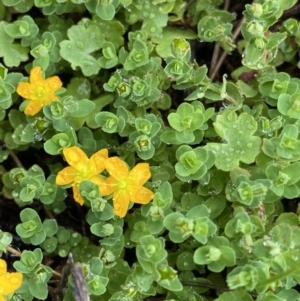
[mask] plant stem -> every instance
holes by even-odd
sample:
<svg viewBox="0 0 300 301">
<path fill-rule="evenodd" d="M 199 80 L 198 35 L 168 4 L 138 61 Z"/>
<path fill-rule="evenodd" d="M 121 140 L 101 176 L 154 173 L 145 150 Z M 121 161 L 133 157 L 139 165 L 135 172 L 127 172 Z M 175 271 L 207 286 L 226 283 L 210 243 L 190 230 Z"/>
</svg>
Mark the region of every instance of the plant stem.
<svg viewBox="0 0 300 301">
<path fill-rule="evenodd" d="M 223 52 L 210 77 L 211 80 L 213 80 L 216 76 L 227 55 L 227 53 L 228 52 L 224 51 Z M 245 22 L 245 18 L 243 17 L 239 23 L 236 29 L 233 34 L 233 39 L 235 40 L 239 34 L 243 23 Z"/>
<path fill-rule="evenodd" d="M 184 285 L 197 286 L 204 287 L 212 289 L 216 289 L 224 291 L 230 291 L 230 289 L 226 287 L 223 287 L 211 284 L 202 283 L 190 281 L 182 281 L 180 282 Z"/>
<path fill-rule="evenodd" d="M 17 250 L 10 246 L 6 246 L 6 250 L 12 254 L 13 254 L 18 257 L 21 257 L 21 252 Z"/>
<path fill-rule="evenodd" d="M 19 251 L 10 246 L 6 246 L 6 250 L 12 254 L 13 254 L 18 257 L 21 257 L 22 253 Z M 52 269 L 52 274 L 60 278 L 61 278 L 61 274 Z"/>
<path fill-rule="evenodd" d="M 9 149 L 8 148 L 10 155 L 14 161 L 17 167 L 25 169 L 24 168 L 24 166 L 23 165 L 17 156 L 14 152 L 13 150 Z"/>
</svg>

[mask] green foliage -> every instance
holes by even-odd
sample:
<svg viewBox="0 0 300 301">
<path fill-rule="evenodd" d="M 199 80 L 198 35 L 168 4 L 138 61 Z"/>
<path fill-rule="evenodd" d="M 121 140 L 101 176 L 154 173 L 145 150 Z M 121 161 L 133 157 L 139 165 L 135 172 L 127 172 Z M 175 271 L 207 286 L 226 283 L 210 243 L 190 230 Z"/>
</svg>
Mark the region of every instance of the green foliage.
<svg viewBox="0 0 300 301">
<path fill-rule="evenodd" d="M 104 35 L 100 31 L 95 25 L 85 26 L 84 24 L 80 25 L 73 25 L 68 31 L 68 36 L 69 40 L 65 40 L 60 43 L 60 55 L 66 60 L 70 63 L 72 68 L 75 69 L 79 66 L 85 76 L 90 76 L 99 72 L 100 68 L 97 62 L 96 58 L 91 55 L 94 52 L 98 50 L 102 47 L 104 40 Z"/>
<path fill-rule="evenodd" d="M 18 168 L 12 169 L 10 172 L 10 176 L 15 188 L 12 193 L 16 199 L 17 197 L 20 202 L 29 203 L 35 198 L 38 198 L 42 193 L 44 189 L 44 185 L 45 179 L 43 171 L 38 165 L 33 165 L 28 171 Z"/>
<path fill-rule="evenodd" d="M 133 44 L 132 46 L 132 50 L 128 55 L 124 63 L 124 69 L 128 71 L 132 70 L 147 64 L 149 61 L 149 55 L 146 43 L 138 39 L 136 39 Z"/>
<path fill-rule="evenodd" d="M 46 141 L 44 145 L 44 148 L 46 152 L 53 155 L 61 153 L 63 149 L 63 148 L 72 146 L 76 144 L 77 140 L 77 138 L 73 129 L 71 128 L 67 128 L 69 129 L 66 129 L 61 133 L 56 134 Z M 64 124 L 63 123 L 63 127 L 66 127 L 68 125 Z"/>
<path fill-rule="evenodd" d="M 205 149 L 200 147 L 193 149 L 189 146 L 183 145 L 178 148 L 176 152 L 176 157 L 178 161 L 175 166 L 176 174 L 179 179 L 183 181 L 198 180 L 204 177 L 207 172 L 212 166 L 215 160 L 213 154 Z"/>
<path fill-rule="evenodd" d="M 236 202 L 240 203 L 253 208 L 260 206 L 262 201 L 265 203 L 269 203 L 274 202 L 279 199 L 272 192 L 273 189 L 271 181 L 266 179 L 259 179 L 254 181 L 250 181 L 249 178 L 241 173 L 237 172 L 237 177 L 231 182 L 233 183 L 228 182 L 226 189 L 226 196 L 229 201 Z"/>
<path fill-rule="evenodd" d="M 17 76 L 10 76 L 6 74 L 4 74 L 4 78 L 0 78 L 0 106 L 2 109 L 6 109 L 10 107 L 12 104 L 12 98 L 11 93 L 13 93 L 15 89 L 14 90 L 13 81 L 16 80 L 17 80 Z"/>
<path fill-rule="evenodd" d="M 46 205 L 50 205 L 56 202 L 56 203 L 61 202 L 66 198 L 65 193 L 63 189 L 55 184 L 55 177 L 52 175 L 50 175 L 47 179 L 44 184 L 44 190 L 40 197 L 39 197 L 42 203 Z"/>
<path fill-rule="evenodd" d="M 156 234 L 162 231 L 164 227 L 163 223 L 165 216 L 169 213 L 171 213 L 170 209 L 173 199 L 173 195 L 172 188 L 169 182 L 163 182 L 158 188 L 152 203 L 147 205 L 142 208 L 142 212 L 143 216 L 147 217 L 147 228 L 151 234 Z"/>
<path fill-rule="evenodd" d="M 118 58 L 116 54 L 116 50 L 114 44 L 110 42 L 104 42 L 102 48 L 103 46 L 102 51 L 103 56 L 98 59 L 98 63 L 101 68 L 109 69 L 117 65 L 118 61 Z"/>
<path fill-rule="evenodd" d="M 153 114 L 149 114 L 143 118 L 135 118 L 135 127 L 136 131 L 132 132 L 129 136 L 129 141 L 135 145 L 137 155 L 142 159 L 146 160 L 150 159 L 157 153 L 162 151 L 165 145 L 161 143 L 160 135 L 164 127 L 162 120 Z"/>
<path fill-rule="evenodd" d="M 224 11 L 216 10 L 209 10 L 209 15 L 205 16 L 199 21 L 197 25 L 198 35 L 200 39 L 204 41 L 211 42 L 215 41 L 220 43 L 220 45 L 227 51 L 232 51 L 235 46 L 233 40 L 231 36 L 232 24 L 228 23 L 235 19 L 233 15 Z"/>
<path fill-rule="evenodd" d="M 43 109 L 46 117 L 53 122 L 53 128 L 58 131 L 63 131 L 67 129 L 68 125 L 76 128 L 81 126 L 84 122 L 84 118 L 88 116 L 92 111 L 95 107 L 94 103 L 87 99 L 74 100 L 72 96 L 66 96 L 62 98 L 61 102 L 52 102 L 47 107 L 46 105 Z"/>
<path fill-rule="evenodd" d="M 51 277 L 51 268 L 47 266 L 42 264 L 43 255 L 41 249 L 38 248 L 33 251 L 23 251 L 21 257 L 19 261 L 14 262 L 15 269 L 23 274 L 25 279 L 23 281 L 22 286 L 18 289 L 18 293 L 26 300 L 34 297 L 43 300 L 47 299 L 47 283 Z"/>
<path fill-rule="evenodd" d="M 28 56 L 29 48 L 25 47 L 22 47 L 19 43 L 15 42 L 14 43 L 14 38 L 8 35 L 5 30 L 7 24 L 5 21 L 1 21 L 0 24 L 0 39 L 7 42 L 1 44 L 0 51 L 0 57 L 3 57 L 4 62 L 6 66 L 11 67 L 19 66 L 21 62 L 24 62 L 28 60 Z"/>
<path fill-rule="evenodd" d="M 203 132 L 202 127 L 204 130 L 207 126 L 205 122 L 213 115 L 213 110 L 208 109 L 207 112 L 201 102 L 195 101 L 190 104 L 188 103 L 182 103 L 177 109 L 176 113 L 169 114 L 168 119 L 170 126 L 175 130 L 169 130 L 165 131 L 162 135 L 162 140 L 167 143 L 177 144 L 190 143 L 196 144 L 200 142 L 203 138 Z"/>
<path fill-rule="evenodd" d="M 180 243 L 184 241 L 191 236 L 192 236 L 199 242 L 203 244 L 207 244 L 207 238 L 216 232 L 217 228 L 215 224 L 209 219 L 209 212 L 208 208 L 204 205 L 200 205 L 195 207 L 190 210 L 184 215 L 179 212 L 175 212 L 168 215 L 164 220 L 164 226 L 170 231 L 169 236 L 172 241 L 176 243 Z"/>
<path fill-rule="evenodd" d="M 262 149 L 266 155 L 272 158 L 279 158 L 291 162 L 298 160 L 299 152 L 298 146 L 299 142 L 297 139 L 299 131 L 297 126 L 292 124 L 286 124 L 278 137 L 273 137 L 269 139 L 264 138 L 263 145 Z"/>
<path fill-rule="evenodd" d="M 300 283 L 300 229 L 298 199 L 300 195 L 300 82 L 299 78 L 300 24 L 296 17 L 289 17 L 297 0 L 259 0 L 243 5 L 230 2 L 228 7 L 220 0 L 183 1 L 179 0 L 1 0 L 0 5 L 0 140 L 0 169 L 3 221 L 0 231 L 0 256 L 17 247 L 21 254 L 12 266 L 23 275 L 22 285 L 15 293 L 4 297 L 13 300 L 76 300 L 76 275 L 69 275 L 72 268 L 67 258 L 71 252 L 77 268 L 81 266 L 90 300 L 135 301 L 160 299 L 176 301 L 285 301 L 297 301 L 300 297 L 297 287 Z M 108 156 L 121 158 L 132 172 L 124 176 L 123 165 L 115 166 L 115 175 L 98 152 L 107 148 Z M 69 146 L 81 149 L 86 155 L 74 153 L 69 157 L 66 153 Z M 36 105 L 41 109 L 32 116 L 26 114 L 26 107 Z M 126 203 L 126 215 L 121 218 L 116 215 L 117 209 Z M 143 197 L 146 193 L 145 187 L 153 192 L 153 198 L 147 203 Z M 30 72 L 36 67 L 41 67 L 42 79 Z M 144 189 L 131 194 L 145 177 Z M 7 210 L 17 218 L 6 219 Z M 83 203 L 82 207 L 73 203 L 80 198 Z M 61 282 L 57 281 L 56 273 L 62 273 Z M 66 168 L 61 180 L 57 175 Z M 151 176 L 140 167 L 149 168 Z M 224 54 L 232 54 L 224 61 Z M 8 271 L 13 270 L 8 260 Z"/>
<path fill-rule="evenodd" d="M 164 248 L 164 240 L 158 238 L 157 240 L 154 236 L 150 235 L 147 235 L 149 236 L 145 236 L 141 237 L 140 242 L 139 240 L 140 244 L 136 249 L 136 253 L 138 260 L 140 264 L 146 272 L 151 273 L 158 267 L 159 263 L 163 262 L 166 257 L 167 257 L 167 253 L 165 249 Z"/>
<path fill-rule="evenodd" d="M 253 117 L 246 113 L 243 113 L 237 117 L 236 113 L 230 110 L 225 110 L 222 115 L 218 115 L 214 124 L 215 131 L 226 143 L 207 143 L 207 149 L 212 151 L 216 158 L 216 167 L 224 171 L 228 171 L 235 167 L 239 166 L 239 161 L 249 164 L 254 162 L 255 158 L 259 153 L 260 149 L 261 140 L 258 136 L 253 136 L 257 128 L 257 123 Z"/>
<path fill-rule="evenodd" d="M 134 24 L 142 19 L 143 23 L 141 28 L 146 31 L 149 36 L 159 36 L 163 28 L 167 25 L 168 19 L 168 13 L 181 16 L 184 11 L 184 6 L 182 1 L 177 1 L 173 0 L 169 1 L 157 1 L 141 3 L 139 0 L 134 0 L 129 2 L 127 8 L 124 13 L 125 14 L 126 22 L 129 24 Z M 173 17 L 175 20 L 180 18 Z"/>
<path fill-rule="evenodd" d="M 287 94 L 283 93 L 285 94 L 280 95 L 278 99 L 278 110 L 281 114 L 289 116 L 291 118 L 299 119 L 300 115 L 299 114 L 299 98 L 300 94 L 294 94 L 291 96 Z"/>
<path fill-rule="evenodd" d="M 200 247 L 195 251 L 194 256 L 194 263 L 202 265 L 206 264 L 209 270 L 215 272 L 219 272 L 223 270 L 227 266 L 234 266 L 236 263 L 235 257 L 235 253 L 233 249 L 229 247 L 229 241 L 224 237 L 214 237 L 208 242 L 206 246 Z"/>
<path fill-rule="evenodd" d="M 34 245 L 39 245 L 44 241 L 46 237 L 51 237 L 56 233 L 57 229 L 57 225 L 55 219 L 49 220 L 45 220 L 42 224 L 39 216 L 36 211 L 30 208 L 25 208 L 20 214 L 20 218 L 22 222 L 21 224 L 17 225 L 16 229 L 17 233 L 22 239 L 24 242 L 33 244 Z"/>
<path fill-rule="evenodd" d="M 0 234 L 0 253 L 3 254 L 3 252 L 6 252 L 6 247 L 11 244 L 12 240 L 12 235 L 8 232 L 3 232 L 1 229 Z"/>
<path fill-rule="evenodd" d="M 90 295 L 98 296 L 103 294 L 106 290 L 106 286 L 107 286 L 109 280 L 106 276 L 103 263 L 101 259 L 96 257 L 94 257 L 88 261 L 83 265 L 83 269 L 88 291 L 89 291 Z M 74 283 L 71 278 L 70 276 L 69 279 L 69 290 L 73 290 L 74 288 Z"/>
<path fill-rule="evenodd" d="M 95 256 L 99 253 L 99 248 L 94 245 L 95 244 L 90 243 L 87 237 L 83 236 L 79 233 L 65 228 L 61 226 L 59 226 L 56 232 L 51 236 L 46 238 L 40 246 L 45 250 L 46 254 L 55 254 L 63 258 L 67 257 L 70 252 L 72 253 L 74 260 L 78 261 L 79 260 L 84 262 L 90 259 Z"/>
<path fill-rule="evenodd" d="M 260 1 L 258 3 L 246 5 L 244 14 L 246 21 L 242 26 L 242 33 L 245 39 L 246 43 L 244 43 L 245 47 L 245 55 L 242 61 L 244 65 L 250 68 L 256 68 L 260 70 L 268 66 L 268 64 L 274 64 L 278 48 L 279 43 L 286 39 L 287 33 L 285 32 L 280 32 L 270 33 L 266 38 L 264 34 L 277 20 L 282 14 L 284 10 L 289 8 L 296 4 L 294 0 L 285 2 L 281 1 L 273 2 L 269 1 L 266 2 Z"/>
</svg>

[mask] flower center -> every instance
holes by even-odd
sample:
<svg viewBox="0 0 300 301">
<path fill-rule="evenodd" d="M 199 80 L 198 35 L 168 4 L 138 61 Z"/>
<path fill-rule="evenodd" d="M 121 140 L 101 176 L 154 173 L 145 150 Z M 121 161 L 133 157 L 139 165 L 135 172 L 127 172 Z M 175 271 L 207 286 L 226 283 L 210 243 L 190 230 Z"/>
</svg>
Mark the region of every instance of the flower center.
<svg viewBox="0 0 300 301">
<path fill-rule="evenodd" d="M 119 181 L 118 185 L 118 189 L 121 189 L 122 190 L 126 188 L 127 184 L 127 182 L 123 180 L 121 181 Z"/>
<path fill-rule="evenodd" d="M 87 180 L 92 178 L 95 174 L 95 172 L 87 162 L 79 162 L 76 167 L 77 173 L 77 174 L 74 179 L 75 182 L 78 183 L 82 182 L 83 180 Z"/>
<path fill-rule="evenodd" d="M 44 85 L 39 85 L 34 89 L 32 97 L 32 100 L 41 102 L 43 103 L 45 99 L 47 99 L 49 96 L 49 90 L 48 92 Z"/>
</svg>

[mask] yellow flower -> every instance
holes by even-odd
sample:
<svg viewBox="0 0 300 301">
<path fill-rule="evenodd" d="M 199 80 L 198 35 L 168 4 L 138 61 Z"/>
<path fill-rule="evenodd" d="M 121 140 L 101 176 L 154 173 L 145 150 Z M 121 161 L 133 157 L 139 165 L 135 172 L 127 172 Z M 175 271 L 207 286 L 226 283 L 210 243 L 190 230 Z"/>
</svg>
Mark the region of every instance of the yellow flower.
<svg viewBox="0 0 300 301">
<path fill-rule="evenodd" d="M 30 72 L 30 83 L 22 82 L 19 83 L 16 92 L 21 96 L 29 101 L 24 111 L 25 114 L 29 116 L 33 116 L 39 112 L 42 108 L 44 106 L 48 104 L 54 100 L 58 100 L 58 97 L 53 93 L 63 86 L 58 76 L 54 76 L 47 79 L 43 79 L 42 71 L 40 67 L 34 67 Z"/>
<path fill-rule="evenodd" d="M 7 265 L 5 260 L 1 259 L 0 260 L 0 301 L 5 301 L 4 295 L 7 295 L 12 293 L 21 286 L 22 282 L 23 276 L 21 273 L 17 272 L 11 273 L 7 273 Z"/>
<path fill-rule="evenodd" d="M 84 201 L 81 196 L 79 190 L 79 183 L 85 180 L 89 180 L 98 185 L 102 182 L 100 180 L 99 174 L 105 169 L 104 162 L 108 157 L 108 149 L 103 149 L 92 155 L 90 160 L 86 155 L 79 147 L 75 146 L 73 147 L 65 148 L 63 151 L 66 160 L 70 166 L 65 168 L 57 174 L 56 181 L 56 185 L 67 185 L 72 184 L 73 188 L 74 200 L 83 206 Z"/>
<path fill-rule="evenodd" d="M 151 176 L 151 175 L 148 163 L 138 163 L 130 172 L 126 163 L 117 157 L 113 157 L 108 159 L 104 162 L 106 170 L 109 172 L 110 176 L 105 180 L 101 178 L 100 191 L 103 197 L 112 193 L 113 193 L 113 202 L 114 210 L 115 214 L 121 217 L 125 216 L 128 209 L 129 203 L 130 201 L 135 203 L 142 204 L 146 204 L 150 202 L 154 197 L 154 193 L 150 190 L 142 186 Z"/>
</svg>

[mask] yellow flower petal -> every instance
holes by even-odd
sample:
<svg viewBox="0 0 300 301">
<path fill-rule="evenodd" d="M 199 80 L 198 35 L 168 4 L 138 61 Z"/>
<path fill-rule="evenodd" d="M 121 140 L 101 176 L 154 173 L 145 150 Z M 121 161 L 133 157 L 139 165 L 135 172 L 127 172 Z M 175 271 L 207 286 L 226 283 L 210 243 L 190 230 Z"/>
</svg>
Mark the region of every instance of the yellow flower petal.
<svg viewBox="0 0 300 301">
<path fill-rule="evenodd" d="M 0 274 L 5 274 L 7 270 L 7 264 L 5 260 L 1 259 L 0 260 Z"/>
<path fill-rule="evenodd" d="M 23 82 L 20 82 L 18 85 L 16 90 L 19 95 L 26 99 L 29 99 L 32 92 L 31 89 L 32 89 L 31 84 Z"/>
<path fill-rule="evenodd" d="M 80 194 L 79 187 L 78 183 L 77 185 L 74 185 L 73 188 L 73 194 L 75 201 L 81 205 L 85 204 L 84 203 L 84 201 Z"/>
<path fill-rule="evenodd" d="M 106 196 L 111 194 L 115 191 L 116 187 L 116 181 L 113 177 L 109 177 L 106 179 L 99 178 L 97 181 L 102 196 Z"/>
<path fill-rule="evenodd" d="M 22 282 L 23 275 L 22 274 L 17 272 L 15 273 L 7 273 L 7 264 L 5 260 L 1 259 L 0 260 L 0 295 L 4 295 L 12 293 L 14 291 L 21 286 Z"/>
<path fill-rule="evenodd" d="M 125 216 L 130 201 L 140 204 L 147 204 L 154 198 L 154 193 L 150 190 L 142 186 L 151 176 L 149 165 L 148 163 L 138 163 L 130 172 L 126 163 L 117 157 L 113 157 L 105 160 L 105 166 L 110 175 L 109 179 L 103 180 L 99 184 L 100 190 L 102 195 L 105 196 L 110 194 L 114 191 L 113 198 L 113 202 L 115 214 L 121 217 Z"/>
<path fill-rule="evenodd" d="M 105 167 L 111 176 L 118 180 L 122 180 L 128 175 L 129 171 L 127 164 L 124 161 L 117 157 L 111 157 L 105 161 Z"/>
<path fill-rule="evenodd" d="M 133 203 L 143 204 L 147 204 L 153 199 L 154 195 L 154 193 L 150 190 L 142 186 L 138 188 L 134 194 L 130 197 L 130 201 L 135 202 Z"/>
<path fill-rule="evenodd" d="M 104 161 L 108 159 L 108 150 L 106 149 L 102 149 L 91 156 L 90 161 L 91 167 L 92 165 L 95 169 L 96 174 L 98 174 L 102 172 L 105 168 Z"/>
<path fill-rule="evenodd" d="M 150 179 L 151 175 L 148 163 L 139 163 L 130 171 L 129 176 L 130 180 L 134 181 L 134 183 L 138 186 L 140 186 L 147 182 Z"/>
<path fill-rule="evenodd" d="M 29 102 L 26 107 L 24 111 L 25 115 L 29 116 L 33 116 L 37 114 L 42 108 L 42 107 L 41 103 L 33 101 L 29 101 Z"/>
<path fill-rule="evenodd" d="M 59 172 L 56 177 L 56 185 L 67 185 L 72 183 L 73 182 L 74 182 L 75 177 L 77 174 L 77 172 L 73 167 L 69 166 Z"/>
<path fill-rule="evenodd" d="M 47 105 L 53 101 L 58 101 L 58 97 L 53 93 L 50 92 L 46 93 L 45 94 L 45 95 L 37 100 L 40 101 L 42 105 L 43 106 Z"/>
<path fill-rule="evenodd" d="M 97 185 L 99 188 L 99 190 L 102 196 L 101 189 L 100 187 L 103 185 L 105 185 L 106 179 L 100 178 L 99 176 L 95 176 L 91 178 L 90 181 Z"/>
<path fill-rule="evenodd" d="M 73 147 L 71 147 L 63 149 L 63 153 L 65 157 L 66 160 L 70 166 L 76 167 L 77 164 L 80 163 L 88 162 L 88 158 L 86 155 L 79 147 L 75 146 Z"/>
<path fill-rule="evenodd" d="M 32 68 L 30 75 L 30 83 L 26 83 L 20 82 L 16 90 L 19 95 L 30 101 L 26 108 L 23 112 L 27 115 L 32 116 L 39 112 L 42 108 L 44 106 L 48 104 L 54 100 L 59 100 L 57 96 L 53 93 L 56 91 L 62 86 L 62 83 L 59 78 L 60 77 L 54 76 L 44 80 L 42 70 L 39 66 Z"/>
<path fill-rule="evenodd" d="M 41 67 L 37 66 L 33 68 L 32 68 L 30 72 L 30 83 L 41 82 L 43 81 L 43 76 Z"/>
<path fill-rule="evenodd" d="M 99 175 L 105 168 L 104 162 L 108 159 L 108 149 L 103 149 L 92 155 L 90 159 L 87 156 L 79 147 L 75 146 L 73 147 L 66 148 L 62 151 L 65 157 L 70 166 L 67 167 L 58 173 L 56 180 L 56 185 L 66 185 L 72 183 L 73 187 L 73 192 L 75 201 L 82 205 L 84 204 L 84 201 L 80 194 L 79 187 L 80 183 L 85 180 L 89 180 L 98 185 L 100 192 L 104 192 L 108 194 L 112 193 L 115 189 L 111 189 L 110 185 L 106 186 L 107 183 L 105 179 L 102 179 Z M 104 186 L 104 190 L 100 188 Z"/>
<path fill-rule="evenodd" d="M 115 192 L 113 196 L 113 204 L 115 216 L 116 215 L 120 217 L 124 217 L 126 214 L 128 210 L 129 202 L 129 197 L 126 193 L 120 192 Z"/>
<path fill-rule="evenodd" d="M 17 273 L 8 273 L 4 275 L 0 275 L 0 291 L 2 295 L 6 295 L 11 293 L 13 292 L 20 287 L 22 283 L 23 276 L 21 273 L 15 272 Z"/>
<path fill-rule="evenodd" d="M 53 92 L 54 92 L 61 88 L 62 87 L 62 83 L 59 77 L 58 76 L 54 76 L 52 77 L 51 77 L 45 80 L 45 82 Z"/>
</svg>

